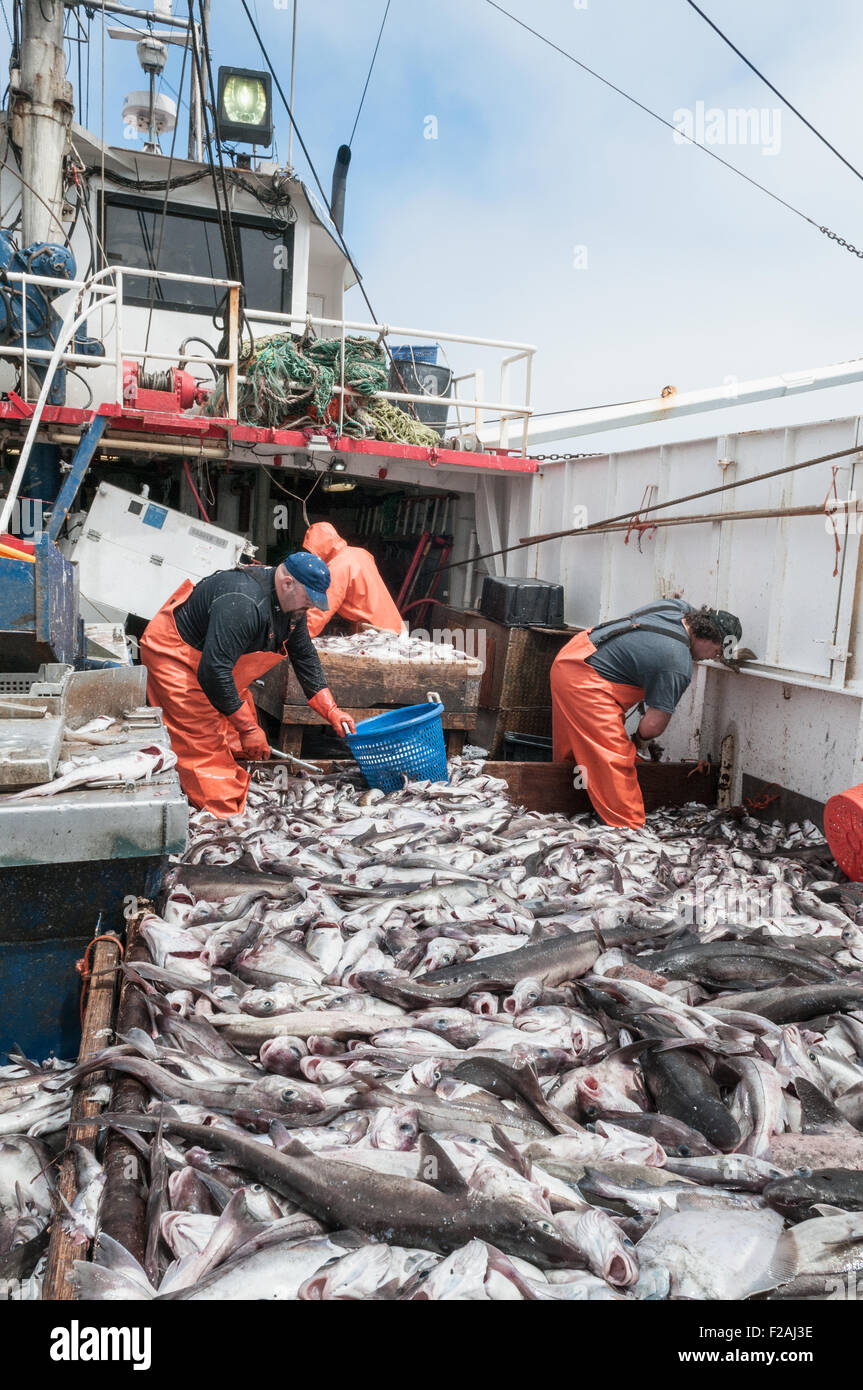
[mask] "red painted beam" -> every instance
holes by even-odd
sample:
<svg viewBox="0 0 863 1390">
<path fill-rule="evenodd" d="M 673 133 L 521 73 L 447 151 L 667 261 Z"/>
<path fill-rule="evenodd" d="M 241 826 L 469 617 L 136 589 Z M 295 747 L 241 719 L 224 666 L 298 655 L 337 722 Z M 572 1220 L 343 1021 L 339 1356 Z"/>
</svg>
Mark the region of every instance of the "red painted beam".
<svg viewBox="0 0 863 1390">
<path fill-rule="evenodd" d="M 224 443 L 228 449 L 236 445 L 274 444 L 287 450 L 307 448 L 308 440 L 303 431 L 252 426 L 221 417 L 195 416 L 179 413 L 134 410 L 111 402 L 101 404 L 97 411 L 71 407 L 46 406 L 42 417 L 43 423 L 85 427 L 98 414 L 109 418 L 115 428 L 152 436 L 154 451 L 158 451 L 158 439 L 173 436 Z M 464 468 L 530 475 L 538 472 L 537 461 L 501 451 L 474 452 L 343 437 L 333 449 L 340 454 L 379 457 L 426 464 L 431 468 Z M 33 407 L 11 392 L 9 399 L 0 402 L 0 419 L 22 421 L 31 418 Z"/>
</svg>

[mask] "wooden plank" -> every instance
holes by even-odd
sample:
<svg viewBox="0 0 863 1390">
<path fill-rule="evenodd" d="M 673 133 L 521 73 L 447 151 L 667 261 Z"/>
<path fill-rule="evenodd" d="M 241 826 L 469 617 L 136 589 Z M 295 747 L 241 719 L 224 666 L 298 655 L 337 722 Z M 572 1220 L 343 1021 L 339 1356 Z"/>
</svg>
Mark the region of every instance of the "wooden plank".
<svg viewBox="0 0 863 1390">
<path fill-rule="evenodd" d="M 146 1252 L 146 1186 L 142 1171 L 144 1164 L 137 1150 L 124 1135 L 112 1130 L 108 1137 L 104 1163 L 106 1178 L 101 1215 L 101 1229 L 116 1240 L 143 1265 Z M 124 1036 L 134 1027 L 150 1030 L 150 1020 L 142 993 L 124 976 L 117 1016 L 117 1033 Z M 143 1083 L 130 1076 L 119 1075 L 114 1081 L 111 1099 L 111 1111 L 144 1113 L 151 1098 Z M 139 923 L 144 911 L 143 906 L 140 914 L 127 924 L 126 962 L 132 964 L 150 959 L 146 945 L 139 935 Z M 152 905 L 148 903 L 145 908 L 152 911 Z"/>
<path fill-rule="evenodd" d="M 298 757 L 302 755 L 303 725 L 283 723 L 280 727 L 278 738 L 276 745 L 279 751 Z"/>
<path fill-rule="evenodd" d="M 592 810 L 587 792 L 573 788 L 573 765 L 569 763 L 537 762 L 485 762 L 483 772 L 506 780 L 513 800 L 528 809 L 546 812 L 563 812 L 573 815 Z M 718 786 L 718 768 L 707 774 L 695 771 L 696 763 L 644 763 L 638 766 L 638 775 L 647 811 L 682 805 L 691 800 L 715 806 Z"/>
<path fill-rule="evenodd" d="M 337 701 L 342 707 L 371 705 L 396 706 L 424 703 L 430 690 L 438 692 L 446 708 L 469 709 L 477 707 L 481 676 L 481 663 L 473 660 L 394 661 L 323 652 L 320 656 L 324 673 Z M 306 700 L 289 661 L 284 661 L 267 673 L 255 694 L 256 703 L 268 712 L 276 713 L 281 704 L 299 705 Z"/>
<path fill-rule="evenodd" d="M 98 940 L 93 950 L 91 966 L 92 972 L 84 1019 L 78 1061 L 82 1062 L 109 1045 L 112 1040 L 113 1003 L 116 983 L 116 968 L 120 954 L 117 942 L 112 939 Z M 104 1072 L 95 1072 L 86 1077 L 74 1091 L 71 1108 L 71 1120 L 66 1140 L 67 1150 L 58 1178 L 58 1192 L 70 1205 L 77 1194 L 77 1178 L 75 1157 L 69 1150 L 74 1143 L 79 1143 L 91 1153 L 95 1151 L 97 1129 L 86 1122 L 101 1113 L 103 1102 L 91 1099 L 94 1093 L 107 1079 Z M 78 1295 L 67 1277 L 75 1260 L 87 1258 L 87 1247 L 73 1241 L 72 1237 L 62 1228 L 59 1211 L 52 1226 L 42 1297 L 46 1301 L 74 1301 Z"/>
<path fill-rule="evenodd" d="M 306 705 L 285 705 L 281 712 L 281 721 L 283 725 L 328 725 L 328 721 L 323 719 Z M 476 716 L 475 711 L 465 711 L 458 710 L 450 712 L 444 711 L 442 719 L 444 729 L 461 729 L 468 730 L 474 727 Z M 391 708 L 376 706 L 363 708 L 351 707 L 344 707 L 344 712 L 350 715 L 355 722 L 387 713 L 392 713 Z"/>
</svg>

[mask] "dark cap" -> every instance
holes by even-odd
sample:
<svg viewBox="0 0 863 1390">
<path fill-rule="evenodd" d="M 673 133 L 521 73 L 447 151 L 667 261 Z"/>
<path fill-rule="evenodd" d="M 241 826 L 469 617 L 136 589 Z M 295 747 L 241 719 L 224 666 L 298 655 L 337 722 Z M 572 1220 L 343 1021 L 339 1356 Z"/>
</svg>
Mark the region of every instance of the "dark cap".
<svg viewBox="0 0 863 1390">
<path fill-rule="evenodd" d="M 720 631 L 723 637 L 733 637 L 738 643 L 742 637 L 742 626 L 737 616 L 727 611 L 708 609 L 708 617 Z"/>
<path fill-rule="evenodd" d="M 325 562 L 315 555 L 302 551 L 288 556 L 283 562 L 287 571 L 306 591 L 314 607 L 325 611 L 329 608 L 326 592 L 330 585 L 331 579 L 330 572 Z"/>
</svg>

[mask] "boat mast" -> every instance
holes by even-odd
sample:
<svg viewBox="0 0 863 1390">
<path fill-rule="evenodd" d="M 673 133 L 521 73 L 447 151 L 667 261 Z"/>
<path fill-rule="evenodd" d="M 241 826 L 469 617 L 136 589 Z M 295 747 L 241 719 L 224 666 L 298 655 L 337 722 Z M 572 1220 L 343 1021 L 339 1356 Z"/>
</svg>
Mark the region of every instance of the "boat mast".
<svg viewBox="0 0 863 1390">
<path fill-rule="evenodd" d="M 61 0 L 23 0 L 20 82 L 21 94 L 15 102 L 16 135 L 22 150 L 22 246 L 63 240 L 65 233 L 61 218 L 63 198 L 63 165 L 74 106 L 73 88 L 65 78 L 64 31 L 64 6 Z"/>
</svg>

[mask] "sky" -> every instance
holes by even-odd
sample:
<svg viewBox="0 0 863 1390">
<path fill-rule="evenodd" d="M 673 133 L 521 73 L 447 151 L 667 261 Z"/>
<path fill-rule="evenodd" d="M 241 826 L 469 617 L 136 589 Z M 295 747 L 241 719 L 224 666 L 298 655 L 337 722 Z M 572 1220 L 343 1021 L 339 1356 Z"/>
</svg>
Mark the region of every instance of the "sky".
<svg viewBox="0 0 863 1390">
<path fill-rule="evenodd" d="M 863 184 L 762 83 L 683 0 L 506 0 L 506 8 L 675 125 L 707 112 L 709 147 L 815 221 L 810 224 L 691 146 L 481 0 L 393 0 L 352 147 L 344 230 L 378 320 L 536 344 L 533 405 L 540 412 L 652 397 L 670 383 L 681 391 L 839 362 L 862 354 L 863 262 L 816 230 L 823 224 L 863 248 Z M 851 163 L 863 172 L 863 122 L 859 101 L 863 21 L 860 0 L 701 0 L 701 7 Z M 298 0 L 295 117 L 327 191 L 337 147 L 350 137 L 386 0 Z M 600 450 L 861 412 L 862 385 L 580 439 L 571 448 Z M 240 0 L 212 0 L 211 44 L 214 63 L 263 66 Z M 105 67 L 105 133 L 111 143 L 123 143 L 123 95 L 145 84 L 131 43 L 108 42 Z M 256 0 L 252 8 L 286 92 L 290 81 L 292 0 Z M 101 54 L 96 16 L 91 49 L 90 129 L 100 133 Z M 736 110 L 757 112 L 757 140 L 727 143 Z M 275 97 L 278 156 L 288 159 L 288 118 Z M 182 55 L 173 48 L 165 80 L 177 86 Z M 313 177 L 295 140 L 294 164 L 303 178 Z M 348 296 L 349 313 L 367 316 L 355 289 Z M 9 43 L 1 24 L 0 62 L 6 67 Z M 185 14 L 187 0 L 174 0 L 174 13 Z M 541 451 L 563 450 L 564 442 L 538 446 Z"/>
</svg>

